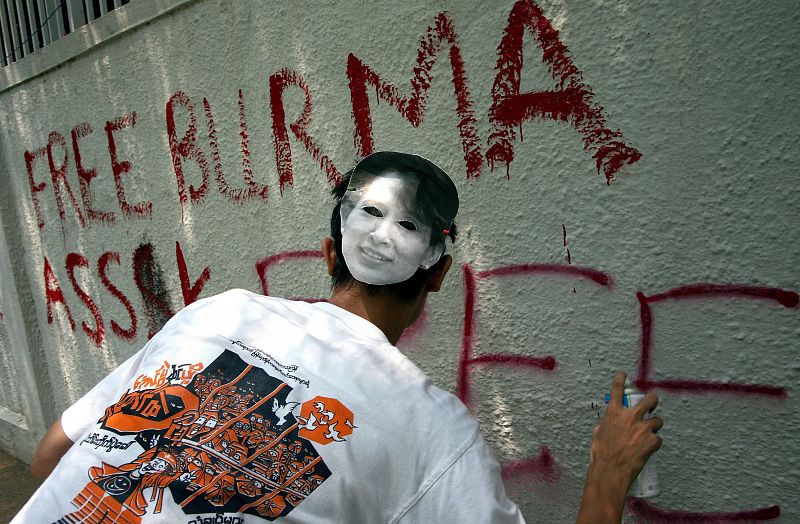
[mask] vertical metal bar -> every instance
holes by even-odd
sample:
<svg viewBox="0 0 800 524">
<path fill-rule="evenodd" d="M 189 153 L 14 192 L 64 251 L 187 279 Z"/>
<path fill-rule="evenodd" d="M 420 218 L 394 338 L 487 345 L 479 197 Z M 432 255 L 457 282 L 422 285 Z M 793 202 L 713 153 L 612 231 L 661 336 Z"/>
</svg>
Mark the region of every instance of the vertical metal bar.
<svg viewBox="0 0 800 524">
<path fill-rule="evenodd" d="M 19 0 L 14 0 L 14 4 L 12 6 L 12 12 L 8 13 L 11 15 L 12 35 L 17 36 L 17 41 L 13 43 L 17 54 L 17 61 L 21 58 L 25 58 L 25 38 L 23 35 L 25 32 L 24 26 L 20 24 L 19 7 Z"/>
<path fill-rule="evenodd" d="M 41 33 L 41 23 L 36 15 L 36 11 L 34 6 L 35 0 L 26 0 L 26 9 L 28 26 L 30 29 L 30 38 L 34 48 L 34 50 L 38 49 L 44 46 L 44 41 L 43 36 Z"/>
<path fill-rule="evenodd" d="M 63 4 L 66 8 L 67 12 L 68 32 L 74 31 L 79 20 L 75 18 L 74 11 L 75 11 L 74 4 L 74 0 L 68 0 Z"/>
<path fill-rule="evenodd" d="M 83 0 L 83 8 L 85 13 L 86 19 L 87 24 L 95 19 L 95 15 L 92 3 L 92 0 Z"/>
<path fill-rule="evenodd" d="M 51 33 L 51 27 L 48 20 L 48 16 L 50 15 L 50 11 L 48 10 L 44 0 L 37 0 L 37 6 L 39 14 L 39 24 L 42 28 L 40 29 L 43 39 L 43 44 L 47 45 L 53 42 L 58 36 L 54 37 Z"/>
<path fill-rule="evenodd" d="M 17 0 L 17 18 L 20 25 L 20 30 L 23 34 L 22 42 L 24 47 L 26 47 L 27 55 L 35 51 L 35 33 L 30 22 L 30 14 L 28 11 L 28 7 L 27 0 Z"/>
<path fill-rule="evenodd" d="M 10 63 L 16 61 L 16 50 L 14 49 L 16 45 L 13 28 L 11 24 L 10 9 L 9 11 L 8 0 L 2 0 L 2 4 L 0 6 L 0 21 L 2 22 L 3 30 L 3 38 L 5 49 L 5 56 L 7 56 L 7 62 Z"/>
<path fill-rule="evenodd" d="M 107 3 L 106 0 L 99 0 L 100 13 L 100 17 L 101 16 L 105 15 L 108 11 Z"/>
<path fill-rule="evenodd" d="M 64 21 L 61 11 L 61 0 L 44 0 L 45 8 L 48 14 L 49 19 L 48 19 L 47 24 L 51 35 L 52 41 L 54 41 L 60 38 L 67 33 L 65 29 Z"/>
<path fill-rule="evenodd" d="M 68 0 L 67 3 L 68 17 L 70 25 L 70 32 L 71 32 L 87 23 L 82 0 Z"/>
<path fill-rule="evenodd" d="M 2 53 L 2 67 L 7 66 L 10 62 L 10 58 L 7 51 L 6 46 L 6 38 L 2 23 L 0 23 L 0 50 Z M 4 16 L 0 16 L 0 19 L 4 18 Z"/>
<path fill-rule="evenodd" d="M 120 7 L 122 5 L 120 0 L 113 0 L 114 8 L 116 9 Z"/>
</svg>

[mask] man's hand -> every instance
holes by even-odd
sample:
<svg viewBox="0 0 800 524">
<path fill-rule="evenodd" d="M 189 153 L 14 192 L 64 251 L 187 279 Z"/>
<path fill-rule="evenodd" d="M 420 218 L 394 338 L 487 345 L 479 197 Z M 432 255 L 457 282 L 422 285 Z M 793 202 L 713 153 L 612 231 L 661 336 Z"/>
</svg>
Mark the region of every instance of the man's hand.
<svg viewBox="0 0 800 524">
<path fill-rule="evenodd" d="M 648 393 L 641 401 L 631 408 L 623 408 L 623 397 L 625 372 L 618 372 L 613 380 L 610 400 L 603 420 L 594 429 L 590 455 L 590 463 L 600 464 L 607 469 L 617 470 L 629 477 L 631 483 L 642 468 L 650 455 L 661 447 L 662 439 L 655 434 L 664 424 L 660 417 L 654 417 L 643 421 L 644 416 L 656 408 L 659 398 L 653 393 Z"/>
<path fill-rule="evenodd" d="M 655 409 L 658 403 L 658 397 L 650 392 L 633 408 L 623 408 L 623 396 L 626 374 L 620 371 L 615 376 L 612 383 L 611 396 L 605 415 L 600 424 L 594 429 L 585 487 L 577 523 L 618 523 L 621 519 L 625 497 L 633 481 L 645 464 L 650 455 L 661 447 L 662 441 L 656 434 L 663 424 L 661 417 L 654 417 L 644 420 L 645 414 Z"/>
</svg>

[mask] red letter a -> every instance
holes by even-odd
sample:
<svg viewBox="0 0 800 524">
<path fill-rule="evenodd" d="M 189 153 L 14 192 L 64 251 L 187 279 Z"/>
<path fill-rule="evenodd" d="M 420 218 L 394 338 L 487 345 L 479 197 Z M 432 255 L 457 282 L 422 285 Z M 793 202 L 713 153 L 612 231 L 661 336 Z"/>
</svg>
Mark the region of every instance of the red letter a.
<svg viewBox="0 0 800 524">
<path fill-rule="evenodd" d="M 48 257 L 44 257 L 44 279 L 47 309 L 48 323 L 52 324 L 53 320 L 52 307 L 54 303 L 62 303 L 72 330 L 74 331 L 75 327 L 75 323 L 65 299 L 61 288 L 57 278 L 47 258 Z"/>
<path fill-rule="evenodd" d="M 523 121 L 535 118 L 546 118 L 569 121 L 581 135 L 584 149 L 591 153 L 596 162 L 598 172 L 602 168 L 608 184 L 624 164 L 633 164 L 641 158 L 641 153 L 626 144 L 620 130 L 614 131 L 607 128 L 603 108 L 592 101 L 592 89 L 581 81 L 582 73 L 573 63 L 568 50 L 561 42 L 558 34 L 540 8 L 530 0 L 519 0 L 512 8 L 498 51 L 497 72 L 492 89 L 492 105 L 489 116 L 492 123 L 492 129 L 488 141 L 487 159 L 491 168 L 496 163 L 510 164 L 514 157 L 515 126 L 520 126 Z M 523 62 L 523 33 L 526 28 L 532 32 L 538 45 L 543 50 L 543 61 L 548 67 L 559 88 L 555 90 L 520 93 L 521 73 Z"/>
</svg>

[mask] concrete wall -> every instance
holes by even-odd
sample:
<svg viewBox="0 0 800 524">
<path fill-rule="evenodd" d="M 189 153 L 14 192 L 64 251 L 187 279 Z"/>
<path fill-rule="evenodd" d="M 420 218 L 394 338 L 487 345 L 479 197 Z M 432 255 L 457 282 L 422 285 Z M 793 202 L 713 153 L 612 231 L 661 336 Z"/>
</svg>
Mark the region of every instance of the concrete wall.
<svg viewBox="0 0 800 524">
<path fill-rule="evenodd" d="M 292 3 L 137 0 L 0 73 L 0 181 L 0 336 L 3 362 L 0 398 L 1 445 L 27 460 L 37 439 L 61 411 L 139 347 L 173 312 L 192 301 L 236 286 L 291 297 L 326 297 L 326 276 L 317 251 L 327 229 L 329 184 L 372 149 L 406 149 L 432 158 L 452 174 L 462 197 L 455 265 L 442 293 L 432 297 L 423 318 L 401 341 L 401 349 L 439 384 L 469 402 L 502 464 L 509 490 L 532 522 L 567 522 L 575 518 L 596 407 L 618 367 L 661 395 L 665 445 L 657 457 L 663 492 L 657 499 L 629 505 L 630 516 L 653 522 L 691 517 L 707 521 L 765 520 L 800 521 L 798 363 L 798 203 L 800 13 L 791 2 L 661 2 L 595 1 Z"/>
</svg>

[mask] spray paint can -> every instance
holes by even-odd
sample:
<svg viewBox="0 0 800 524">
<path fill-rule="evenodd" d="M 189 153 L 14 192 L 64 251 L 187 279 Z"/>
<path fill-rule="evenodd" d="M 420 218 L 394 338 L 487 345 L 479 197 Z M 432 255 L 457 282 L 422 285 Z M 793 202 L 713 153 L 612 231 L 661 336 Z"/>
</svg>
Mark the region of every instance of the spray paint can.
<svg viewBox="0 0 800 524">
<path fill-rule="evenodd" d="M 627 496 L 641 498 L 655 497 L 660 493 L 660 489 L 654 457 L 652 455 L 646 463 L 642 470 L 633 482 Z M 628 408 L 633 407 L 646 396 L 637 389 L 631 386 L 626 382 L 625 388 L 623 394 L 623 407 Z M 607 406 L 610 401 L 610 394 L 605 394 L 605 405 Z M 646 413 L 643 418 L 646 420 L 653 417 L 653 413 Z"/>
</svg>

